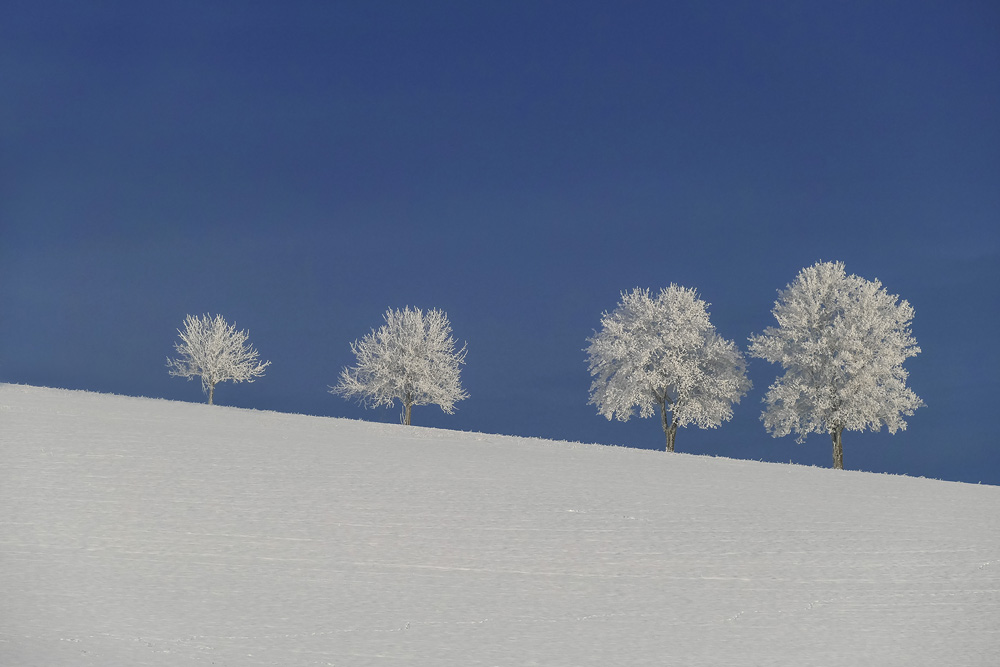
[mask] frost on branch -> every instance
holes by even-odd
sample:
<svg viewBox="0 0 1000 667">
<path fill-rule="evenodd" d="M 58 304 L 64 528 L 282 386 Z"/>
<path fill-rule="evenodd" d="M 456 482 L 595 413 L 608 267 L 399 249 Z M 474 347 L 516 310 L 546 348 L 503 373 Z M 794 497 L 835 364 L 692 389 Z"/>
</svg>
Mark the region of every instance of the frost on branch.
<svg viewBox="0 0 1000 667">
<path fill-rule="evenodd" d="M 167 360 L 170 375 L 190 379 L 197 376 L 201 378 L 203 391 L 207 394 L 209 404 L 213 403 L 215 384 L 226 381 L 252 382 L 263 374 L 270 361 L 258 362 L 258 352 L 248 344 L 248 331 L 238 331 L 234 325 L 229 325 L 221 315 L 196 317 L 189 315 L 185 319 L 183 331 L 179 330 L 180 342 L 173 344 L 180 358 Z"/>
<path fill-rule="evenodd" d="M 593 379 L 589 400 L 605 418 L 627 421 L 638 407 L 639 417 L 651 417 L 658 406 L 669 452 L 673 451 L 677 427 L 692 424 L 705 428 L 715 428 L 732 417 L 732 403 L 738 403 L 752 385 L 746 376 L 746 362 L 733 342 L 719 336 L 710 322 L 706 303 L 697 297 L 697 290 L 671 284 L 652 299 L 647 288 L 625 293 L 614 312 L 602 314 L 601 330 L 588 340 L 588 366 Z"/>
<path fill-rule="evenodd" d="M 765 398 L 766 408 L 761 417 L 768 431 L 775 437 L 796 433 L 799 443 L 810 433 L 828 433 L 832 436 L 834 468 L 843 468 L 841 435 L 843 431 L 880 430 L 884 424 L 891 434 L 907 427 L 903 418 L 925 404 L 906 385 L 908 374 L 901 364 L 921 351 L 909 330 L 914 311 L 908 302 L 888 293 L 878 280 L 869 281 L 855 275 L 847 276 L 843 262 L 821 262 L 802 270 L 793 282 L 780 292 L 772 312 L 779 324 L 750 339 L 750 355 L 781 364 L 786 373 L 772 384 Z"/>
<path fill-rule="evenodd" d="M 410 425 L 412 405 L 438 404 L 446 414 L 453 414 L 455 403 L 468 397 L 460 383 L 460 365 L 465 362 L 466 346 L 456 350 L 456 342 L 451 333 L 451 326 L 445 313 L 434 308 L 423 313 L 419 308 L 389 311 L 384 314 L 385 324 L 350 345 L 358 364 L 343 369 L 338 384 L 329 390 L 346 398 L 357 397 L 362 404 L 372 408 L 382 406 L 393 407 L 395 399 L 403 403 L 402 423 Z"/>
</svg>

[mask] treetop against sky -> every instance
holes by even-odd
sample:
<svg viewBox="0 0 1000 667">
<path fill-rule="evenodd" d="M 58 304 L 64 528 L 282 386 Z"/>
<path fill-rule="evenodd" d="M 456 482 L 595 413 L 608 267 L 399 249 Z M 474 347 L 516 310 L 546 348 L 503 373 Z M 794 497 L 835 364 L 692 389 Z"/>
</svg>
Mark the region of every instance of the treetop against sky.
<svg viewBox="0 0 1000 667">
<path fill-rule="evenodd" d="M 0 28 L 0 143 L 0 380 L 201 401 L 200 390 L 163 372 L 180 324 L 188 314 L 220 313 L 246 331 L 270 365 L 262 381 L 225 388 L 226 404 L 397 422 L 397 409 L 370 410 L 327 393 L 342 369 L 356 363 L 350 345 L 379 323 L 385 309 L 441 309 L 468 350 L 461 386 L 468 394 L 453 414 L 421 409 L 419 424 L 662 449 L 663 439 L 647 421 L 609 422 L 589 404 L 586 345 L 625 291 L 680 285 L 698 289 L 718 335 L 745 352 L 749 336 L 773 325 L 773 303 L 802 268 L 830 260 L 908 300 L 921 354 L 907 361 L 907 385 L 924 403 L 902 431 L 847 435 L 848 467 L 1000 484 L 1000 450 L 992 445 L 993 397 L 1000 393 L 1000 363 L 994 334 L 1000 327 L 1000 74 L 1000 16 L 992 3 L 794 3 L 778 6 L 726 3 L 394 3 L 80 3 L 40 0 L 7 7 Z M 720 428 L 683 430 L 683 451 L 829 466 L 829 436 L 771 438 L 758 417 L 778 367 L 749 358 L 745 377 L 753 384 Z"/>
</svg>

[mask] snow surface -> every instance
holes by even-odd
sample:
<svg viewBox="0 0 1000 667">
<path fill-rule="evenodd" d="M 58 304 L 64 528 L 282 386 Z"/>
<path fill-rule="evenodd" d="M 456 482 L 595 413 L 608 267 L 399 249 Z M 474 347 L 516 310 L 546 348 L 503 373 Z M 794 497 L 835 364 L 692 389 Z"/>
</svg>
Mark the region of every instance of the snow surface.
<svg viewBox="0 0 1000 667">
<path fill-rule="evenodd" d="M 0 384 L 0 666 L 274 665 L 1000 665 L 1000 487 L 351 421 Z"/>
</svg>

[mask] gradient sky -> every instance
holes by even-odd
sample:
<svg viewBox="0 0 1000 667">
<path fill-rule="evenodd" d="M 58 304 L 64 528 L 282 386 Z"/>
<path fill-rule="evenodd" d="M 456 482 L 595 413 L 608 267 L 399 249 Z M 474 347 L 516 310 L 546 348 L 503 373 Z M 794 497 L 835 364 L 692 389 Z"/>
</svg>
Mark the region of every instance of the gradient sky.
<svg viewBox="0 0 1000 667">
<path fill-rule="evenodd" d="M 168 376 L 165 364 L 185 314 L 220 313 L 244 329 L 271 367 L 258 383 L 218 386 L 219 404 L 395 422 L 400 410 L 366 410 L 326 392 L 352 358 L 348 344 L 379 324 L 388 307 L 442 308 L 469 350 L 462 381 L 470 396 L 451 417 L 432 406 L 414 408 L 417 425 L 653 448 L 665 446 L 657 419 L 608 422 L 589 405 L 585 342 L 624 289 L 678 284 L 698 288 L 720 333 L 745 349 L 747 337 L 769 326 L 776 292 L 816 260 L 842 260 L 850 273 L 880 281 L 915 307 L 913 332 L 924 352 L 907 363 L 911 387 L 927 403 L 897 435 L 844 433 L 847 467 L 1000 485 L 1000 448 L 995 434 L 1000 388 L 1000 6 L 993 2 L 379 2 L 15 2 L 5 4 L 0 36 L 0 381 L 199 401 L 200 384 Z M 759 421 L 762 397 L 780 369 L 753 359 L 751 392 L 719 430 L 681 429 L 677 451 L 830 466 L 829 437 L 772 439 Z"/>
</svg>

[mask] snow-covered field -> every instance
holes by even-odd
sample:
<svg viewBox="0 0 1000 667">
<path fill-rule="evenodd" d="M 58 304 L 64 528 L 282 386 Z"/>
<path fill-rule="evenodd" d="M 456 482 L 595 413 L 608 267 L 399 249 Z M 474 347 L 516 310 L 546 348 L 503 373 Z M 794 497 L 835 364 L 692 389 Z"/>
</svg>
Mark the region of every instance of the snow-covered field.
<svg viewBox="0 0 1000 667">
<path fill-rule="evenodd" d="M 1000 488 L 891 476 L 369 423 L 0 384 L 0 666 L 357 665 L 1000 665 Z"/>
</svg>

